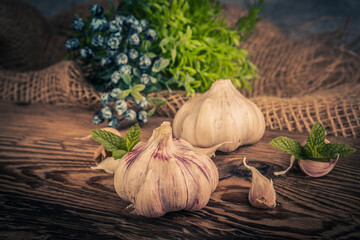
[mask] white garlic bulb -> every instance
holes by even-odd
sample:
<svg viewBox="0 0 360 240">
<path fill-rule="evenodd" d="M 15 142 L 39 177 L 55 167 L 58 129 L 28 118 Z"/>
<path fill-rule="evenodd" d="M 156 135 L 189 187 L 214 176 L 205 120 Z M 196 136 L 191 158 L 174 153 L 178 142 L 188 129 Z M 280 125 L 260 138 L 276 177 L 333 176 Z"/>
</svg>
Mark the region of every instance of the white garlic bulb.
<svg viewBox="0 0 360 240">
<path fill-rule="evenodd" d="M 141 143 L 136 145 L 133 150 L 125 155 L 121 160 L 115 172 L 114 185 L 117 193 L 122 199 L 133 203 L 135 209 L 138 214 L 149 217 L 159 217 L 163 215 L 167 212 L 183 210 L 195 211 L 204 207 L 208 202 L 212 193 L 216 188 L 218 183 L 219 177 L 217 168 L 210 158 L 204 154 L 194 151 L 193 147 L 187 142 L 180 139 L 172 139 L 172 130 L 169 122 L 163 122 L 159 128 L 154 129 L 152 136 L 147 143 Z"/>
<path fill-rule="evenodd" d="M 264 116 L 256 105 L 241 94 L 233 85 L 231 79 L 225 80 L 218 80 L 214 82 L 210 89 L 202 95 L 192 98 L 180 108 L 175 117 L 173 123 L 173 128 L 174 136 L 181 138 L 189 142 L 194 146 L 199 147 L 210 147 L 221 143 L 228 142 L 217 149 L 224 152 L 230 152 L 242 145 L 255 143 L 261 139 L 265 130 L 265 123 Z"/>
</svg>

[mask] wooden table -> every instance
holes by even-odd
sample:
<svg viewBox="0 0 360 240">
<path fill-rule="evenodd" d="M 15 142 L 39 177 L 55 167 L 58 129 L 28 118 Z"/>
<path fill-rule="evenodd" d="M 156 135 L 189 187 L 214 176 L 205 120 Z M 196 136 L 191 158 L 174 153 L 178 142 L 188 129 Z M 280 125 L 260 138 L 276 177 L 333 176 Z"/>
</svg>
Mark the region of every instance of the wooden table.
<svg viewBox="0 0 360 240">
<path fill-rule="evenodd" d="M 8 103 L 0 103 L 0 239 L 146 239 L 150 238 L 165 239 L 232 239 L 236 238 L 257 239 L 329 239 L 360 238 L 360 150 L 347 159 L 341 159 L 329 175 L 317 179 L 307 177 L 296 167 L 285 176 L 274 177 L 273 172 L 286 168 L 289 162 L 289 155 L 276 150 L 267 144 L 270 140 L 279 135 L 290 136 L 300 141 L 306 138 L 307 134 L 275 131 L 267 131 L 261 141 L 251 146 L 242 147 L 231 153 L 218 153 L 214 160 L 220 171 L 220 182 L 208 205 L 200 211 L 192 212 L 185 211 L 169 213 L 159 219 L 151 219 L 131 214 L 131 210 L 125 207 L 129 205 L 118 197 L 113 186 L 113 175 L 97 170 L 90 169 L 94 164 L 90 158 L 98 143 L 81 141 L 74 138 L 89 134 L 89 130 L 95 127 L 91 124 L 92 111 L 79 108 L 69 108 L 47 105 L 36 105 L 20 106 Z M 267 177 L 273 179 L 277 195 L 278 206 L 272 210 L 262 210 L 251 207 L 247 198 L 252 174 L 241 164 L 244 156 L 248 158 L 248 164 L 254 166 Z M 142 139 L 146 140 L 150 135 L 153 128 L 159 126 L 162 121 L 171 119 L 152 117 L 147 125 L 142 127 Z M 329 137 L 329 140 L 346 143 L 358 149 L 360 145 L 358 139 Z"/>
</svg>

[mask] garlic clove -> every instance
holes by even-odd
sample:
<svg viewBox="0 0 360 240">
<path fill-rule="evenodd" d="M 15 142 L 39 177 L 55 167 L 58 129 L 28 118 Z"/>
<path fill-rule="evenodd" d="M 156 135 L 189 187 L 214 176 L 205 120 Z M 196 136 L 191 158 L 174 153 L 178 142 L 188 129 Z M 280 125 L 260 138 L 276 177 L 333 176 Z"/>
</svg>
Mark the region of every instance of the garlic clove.
<svg viewBox="0 0 360 240">
<path fill-rule="evenodd" d="M 108 157 L 104 159 L 94 167 L 92 165 L 91 169 L 98 170 L 104 170 L 105 172 L 113 174 L 115 171 L 118 165 L 120 160 L 114 160 L 114 158 L 112 157 Z"/>
<path fill-rule="evenodd" d="M 246 157 L 244 157 L 243 162 L 245 167 L 251 170 L 252 174 L 252 185 L 251 185 L 248 197 L 250 203 L 253 207 L 267 209 L 276 207 L 276 195 L 275 190 L 273 185 L 273 181 L 268 179 L 261 174 L 256 168 L 249 166 L 246 163 Z"/>
<path fill-rule="evenodd" d="M 333 169 L 336 164 L 338 160 L 340 155 L 338 153 L 336 159 L 330 159 L 330 161 L 328 162 L 321 162 L 309 160 L 300 159 L 298 162 L 299 166 L 304 173 L 311 177 L 321 177 L 326 175 Z"/>
</svg>

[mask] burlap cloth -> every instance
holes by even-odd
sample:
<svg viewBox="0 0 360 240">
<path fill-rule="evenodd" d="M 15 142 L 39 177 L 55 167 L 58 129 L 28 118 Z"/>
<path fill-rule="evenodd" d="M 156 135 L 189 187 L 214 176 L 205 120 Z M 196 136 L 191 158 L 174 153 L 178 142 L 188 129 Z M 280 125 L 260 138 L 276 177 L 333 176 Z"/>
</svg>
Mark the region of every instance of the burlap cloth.
<svg viewBox="0 0 360 240">
<path fill-rule="evenodd" d="M 242 44 L 253 55 L 251 59 L 259 68 L 260 79 L 253 81 L 253 92 L 242 92 L 259 106 L 264 115 L 267 128 L 294 131 L 309 131 L 315 120 L 320 122 L 326 127 L 327 134 L 360 137 L 360 83 L 360 55 L 333 43 L 342 32 L 317 35 L 311 35 L 304 38 L 292 40 L 285 36 L 276 26 L 265 20 L 261 20 L 251 38 Z M 1 0 L 0 8 L 0 99 L 22 103 L 30 103 L 39 102 L 59 105 L 80 106 L 94 108 L 99 107 L 99 94 L 86 82 L 83 72 L 73 61 L 63 61 L 66 51 L 64 46 L 65 36 L 70 30 L 74 12 L 83 17 L 89 15 L 88 11 L 89 3 L 67 11 L 49 20 L 44 19 L 33 7 L 19 0 Z M 161 116 L 173 116 L 179 108 L 188 99 L 182 91 L 171 92 L 163 91 L 150 95 L 154 97 L 163 97 L 167 100 L 166 104 L 157 109 L 157 114 Z M 228 22 L 234 21 L 239 15 L 243 15 L 244 11 L 235 7 L 228 7 L 224 10 Z M 107 8 L 107 3 L 102 2 L 103 7 Z"/>
</svg>

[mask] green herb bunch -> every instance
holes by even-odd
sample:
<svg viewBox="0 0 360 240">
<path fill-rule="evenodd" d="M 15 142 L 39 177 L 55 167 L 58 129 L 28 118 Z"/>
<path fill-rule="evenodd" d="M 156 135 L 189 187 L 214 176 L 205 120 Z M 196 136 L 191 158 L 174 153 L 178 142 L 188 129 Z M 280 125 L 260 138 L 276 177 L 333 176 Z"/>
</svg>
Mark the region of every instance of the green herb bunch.
<svg viewBox="0 0 360 240">
<path fill-rule="evenodd" d="M 123 0 L 120 4 L 118 10 L 126 13 L 130 12 L 137 17 L 143 17 L 147 19 L 152 27 L 157 30 L 160 40 L 160 44 L 149 47 L 152 51 L 159 54 L 166 59 L 171 59 L 170 65 L 162 71 L 170 78 L 164 83 L 166 88 L 185 89 L 188 95 L 192 95 L 196 92 L 203 92 L 207 90 L 215 80 L 223 78 L 232 78 L 233 84 L 237 87 L 251 89 L 250 81 L 258 77 L 256 73 L 257 68 L 249 59 L 249 54 L 244 48 L 240 48 L 240 41 L 248 37 L 259 19 L 258 16 L 262 0 L 250 10 L 247 17 L 239 19 L 235 25 L 227 26 L 219 4 L 211 0 L 141 0 L 137 1 L 127 0 Z"/>
<path fill-rule="evenodd" d="M 278 149 L 293 155 L 297 159 L 306 159 L 316 161 L 324 161 L 331 159 L 340 158 L 344 158 L 348 156 L 353 153 L 355 149 L 345 144 L 339 143 L 325 143 L 325 130 L 323 126 L 317 121 L 312 128 L 310 135 L 306 141 L 305 147 L 295 140 L 285 137 L 278 137 L 272 140 L 269 144 Z"/>
</svg>

